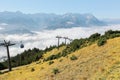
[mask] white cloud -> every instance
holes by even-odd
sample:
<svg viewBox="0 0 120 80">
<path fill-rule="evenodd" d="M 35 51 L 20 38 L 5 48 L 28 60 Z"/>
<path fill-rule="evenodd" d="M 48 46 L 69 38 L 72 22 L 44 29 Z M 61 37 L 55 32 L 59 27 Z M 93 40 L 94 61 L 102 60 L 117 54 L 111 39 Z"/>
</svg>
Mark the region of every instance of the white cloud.
<svg viewBox="0 0 120 80">
<path fill-rule="evenodd" d="M 26 49 L 37 47 L 38 48 L 43 49 L 48 46 L 53 45 L 57 45 L 57 39 L 55 38 L 57 35 L 65 37 L 68 37 L 72 39 L 81 38 L 81 37 L 83 38 L 88 37 L 92 34 L 98 32 L 98 33 L 102 33 L 102 34 L 106 31 L 111 29 L 114 30 L 120 30 L 120 25 L 110 25 L 112 26 L 107 26 L 91 27 L 85 28 L 87 27 L 77 27 L 66 29 L 62 29 L 50 30 L 46 30 L 38 32 L 35 33 L 37 34 L 32 35 L 26 34 L 20 35 L 14 34 L 16 35 L 6 35 L 0 34 L 0 41 L 4 40 L 4 39 L 9 41 L 9 40 L 13 42 L 16 42 L 17 43 L 16 46 L 14 46 L 10 47 L 10 54 L 11 56 L 15 56 L 16 54 L 20 53 Z M 0 57 L 2 56 L 6 56 L 7 54 L 6 55 L 6 50 L 5 48 L 1 46 L 0 49 Z M 23 49 L 19 48 L 20 42 L 20 41 L 24 41 L 23 42 L 25 46 L 25 48 Z M 61 42 L 65 41 L 62 38 Z"/>
<path fill-rule="evenodd" d="M 5 28 L 0 27 L 0 31 L 1 30 Z"/>
<path fill-rule="evenodd" d="M 0 25 L 3 26 L 7 26 L 9 24 L 5 23 L 1 23 Z"/>
</svg>

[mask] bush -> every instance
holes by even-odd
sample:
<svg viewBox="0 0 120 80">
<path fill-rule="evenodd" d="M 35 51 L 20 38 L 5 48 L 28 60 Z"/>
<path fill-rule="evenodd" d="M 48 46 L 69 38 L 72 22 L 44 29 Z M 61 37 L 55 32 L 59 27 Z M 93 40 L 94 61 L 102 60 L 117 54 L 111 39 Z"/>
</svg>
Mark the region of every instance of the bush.
<svg viewBox="0 0 120 80">
<path fill-rule="evenodd" d="M 101 35 L 102 34 L 96 33 L 95 33 L 93 34 L 89 37 L 89 39 L 92 43 L 93 42 L 99 39 Z"/>
<path fill-rule="evenodd" d="M 59 73 L 59 69 L 58 68 L 54 68 L 53 71 L 54 75 L 55 74 Z"/>
<path fill-rule="evenodd" d="M 53 61 L 49 61 L 49 65 L 53 64 L 55 62 Z"/>
<path fill-rule="evenodd" d="M 117 31 L 115 31 L 109 30 L 105 32 L 105 37 L 106 35 L 107 39 L 116 38 L 114 37 L 119 37 L 120 35 L 120 31 L 115 30 Z"/>
<path fill-rule="evenodd" d="M 52 55 L 48 57 L 47 60 L 51 60 L 56 59 L 56 55 Z"/>
<path fill-rule="evenodd" d="M 32 67 L 31 72 L 35 71 L 34 67 L 33 69 Z"/>
<path fill-rule="evenodd" d="M 72 60 L 77 60 L 77 57 L 74 55 L 73 55 L 69 58 Z"/>
<path fill-rule="evenodd" d="M 64 59 L 60 59 L 59 62 L 62 62 L 63 60 Z"/>
<path fill-rule="evenodd" d="M 103 45 L 107 42 L 106 38 L 100 38 L 97 43 L 98 46 L 102 46 Z"/>
<path fill-rule="evenodd" d="M 59 54 L 49 56 L 46 60 L 46 61 L 51 60 L 57 59 L 61 57 L 61 53 L 57 53 Z"/>
<path fill-rule="evenodd" d="M 85 46 L 86 45 L 85 42 L 86 44 L 86 39 L 81 39 L 83 38 L 79 39 L 75 39 L 75 40 L 71 42 L 69 46 L 71 46 L 66 50 L 70 50 L 68 52 L 70 53 L 75 51 Z"/>
<path fill-rule="evenodd" d="M 65 57 L 66 55 L 67 57 L 68 53 L 66 49 L 63 51 L 62 52 L 61 56 Z"/>
</svg>

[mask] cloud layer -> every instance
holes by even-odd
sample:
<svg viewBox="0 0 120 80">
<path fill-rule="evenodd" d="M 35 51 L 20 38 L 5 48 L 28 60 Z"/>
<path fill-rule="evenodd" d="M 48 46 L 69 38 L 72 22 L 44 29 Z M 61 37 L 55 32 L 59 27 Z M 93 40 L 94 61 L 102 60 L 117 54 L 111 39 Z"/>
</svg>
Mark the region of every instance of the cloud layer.
<svg viewBox="0 0 120 80">
<path fill-rule="evenodd" d="M 68 37 L 72 39 L 76 39 L 88 37 L 92 34 L 97 32 L 102 34 L 106 31 L 111 29 L 114 30 L 120 30 L 120 25 L 110 25 L 108 26 L 104 26 L 100 27 L 102 26 L 96 27 L 87 27 L 89 28 L 83 27 L 77 27 L 66 29 L 62 29 L 50 30 L 46 30 L 38 32 L 34 32 L 37 34 L 31 34 L 33 35 L 28 34 L 18 35 L 19 34 L 9 35 L 0 34 L 0 42 L 4 42 L 2 41 L 5 40 L 9 41 L 9 40 L 14 43 L 16 43 L 16 45 L 11 47 L 10 48 L 10 55 L 13 56 L 14 56 L 21 53 L 22 52 L 26 49 L 32 48 L 31 49 L 35 47 L 40 49 L 44 49 L 44 48 L 49 46 L 52 45 L 57 45 L 57 39 L 55 37 L 58 35 L 64 37 Z M 2 47 L 1 45 L 0 50 L 0 57 L 2 56 L 6 56 L 7 54 L 6 55 L 6 51 L 5 47 Z M 20 41 L 22 41 L 24 43 L 25 47 L 26 48 L 22 49 L 18 46 L 20 46 Z M 61 39 L 61 43 L 64 42 L 64 39 Z M 68 40 L 67 42 L 69 42 Z"/>
</svg>

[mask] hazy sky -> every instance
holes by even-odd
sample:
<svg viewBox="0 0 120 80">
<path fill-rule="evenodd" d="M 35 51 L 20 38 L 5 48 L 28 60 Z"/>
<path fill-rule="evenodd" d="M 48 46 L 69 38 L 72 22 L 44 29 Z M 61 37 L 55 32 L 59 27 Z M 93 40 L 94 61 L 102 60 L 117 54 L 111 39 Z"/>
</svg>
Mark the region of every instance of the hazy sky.
<svg viewBox="0 0 120 80">
<path fill-rule="evenodd" d="M 25 13 L 41 13 L 39 12 L 46 13 L 55 13 L 59 14 L 70 13 L 91 13 L 97 17 L 100 18 L 120 18 L 120 0 L 0 0 L 0 12 L 5 11 L 21 11 Z"/>
</svg>

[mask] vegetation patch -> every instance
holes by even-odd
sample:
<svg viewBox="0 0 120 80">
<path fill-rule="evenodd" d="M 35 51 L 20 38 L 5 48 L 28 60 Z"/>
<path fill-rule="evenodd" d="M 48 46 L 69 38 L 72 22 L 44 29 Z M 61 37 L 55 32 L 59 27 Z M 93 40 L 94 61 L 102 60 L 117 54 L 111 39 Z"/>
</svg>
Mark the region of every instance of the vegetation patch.
<svg viewBox="0 0 120 80">
<path fill-rule="evenodd" d="M 58 74 L 60 72 L 58 68 L 54 68 L 52 72 L 55 74 Z"/>
<path fill-rule="evenodd" d="M 33 68 L 31 68 L 31 72 L 34 72 L 36 70 Z"/>
<path fill-rule="evenodd" d="M 98 46 L 102 46 L 107 42 L 106 38 L 100 38 L 97 43 Z"/>
<path fill-rule="evenodd" d="M 53 61 L 49 61 L 49 65 L 53 64 L 55 62 Z"/>
<path fill-rule="evenodd" d="M 64 59 L 60 59 L 59 62 L 62 62 L 63 60 Z"/>
<path fill-rule="evenodd" d="M 74 55 L 73 55 L 69 58 L 72 60 L 77 60 L 77 57 Z"/>
</svg>

